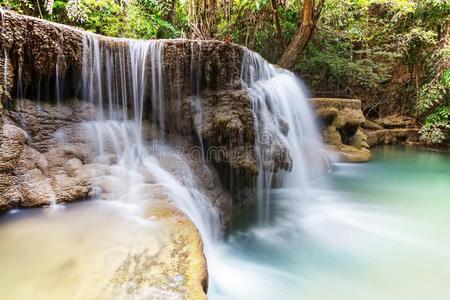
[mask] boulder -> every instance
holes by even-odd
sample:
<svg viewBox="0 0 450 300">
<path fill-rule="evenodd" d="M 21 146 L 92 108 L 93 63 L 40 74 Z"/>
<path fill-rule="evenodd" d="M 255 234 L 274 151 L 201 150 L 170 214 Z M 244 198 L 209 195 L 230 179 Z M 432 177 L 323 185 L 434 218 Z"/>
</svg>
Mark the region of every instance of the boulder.
<svg viewBox="0 0 450 300">
<path fill-rule="evenodd" d="M 325 143 L 331 146 L 330 149 L 339 153 L 342 160 L 353 162 L 363 162 L 368 161 L 371 157 L 367 141 L 367 137 L 362 129 L 363 125 L 366 121 L 361 109 L 361 101 L 356 99 L 322 98 L 312 98 L 311 102 L 320 121 L 322 134 Z"/>
<path fill-rule="evenodd" d="M 365 130 L 367 137 L 367 141 L 370 146 L 383 145 L 389 144 L 410 143 L 416 143 L 420 142 L 419 137 L 419 128 L 395 128 L 393 129 L 369 130 Z"/>
</svg>

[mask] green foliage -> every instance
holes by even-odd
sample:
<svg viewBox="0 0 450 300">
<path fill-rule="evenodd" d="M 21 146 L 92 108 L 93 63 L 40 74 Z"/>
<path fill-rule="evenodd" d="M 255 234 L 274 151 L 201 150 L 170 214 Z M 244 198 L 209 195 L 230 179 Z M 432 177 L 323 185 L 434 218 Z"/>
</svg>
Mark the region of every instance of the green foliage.
<svg viewBox="0 0 450 300">
<path fill-rule="evenodd" d="M 148 39 L 151 38 L 174 38 L 182 35 L 182 31 L 186 29 L 187 19 L 187 9 L 179 6 L 178 1 L 176 6 L 177 10 L 175 16 L 169 16 L 171 9 L 170 1 L 162 0 L 131 0 L 127 1 L 121 0 L 57 0 L 49 2 L 50 0 L 36 2 L 29 0 L 4 0 L 3 2 L 5 7 L 16 11 L 20 13 L 43 17 L 50 20 L 77 26 L 96 33 L 117 37 L 124 37 Z M 40 3 L 40 11 L 35 3 Z M 46 8 L 51 5 L 50 9 Z M 168 20 L 172 18 L 172 22 Z"/>
<path fill-rule="evenodd" d="M 446 69 L 443 73 L 442 75 L 441 84 L 444 88 L 450 88 L 450 69 Z"/>
<path fill-rule="evenodd" d="M 450 105 L 446 106 L 441 106 L 435 109 L 434 112 L 427 116 L 426 121 L 425 119 L 425 124 L 433 124 L 450 122 Z"/>
<path fill-rule="evenodd" d="M 179 31 L 176 30 L 172 24 L 163 19 L 163 12 L 167 9 L 163 6 L 160 6 L 153 1 L 147 0 L 140 0 L 127 6 L 127 13 L 125 17 L 125 36 L 132 38 L 143 38 L 147 39 L 152 38 L 172 38 L 180 35 Z"/>
<path fill-rule="evenodd" d="M 416 109 L 417 113 L 421 114 L 427 112 L 431 108 L 442 102 L 446 97 L 446 90 L 438 83 L 440 82 L 433 81 L 422 86 L 419 93 L 418 100 L 416 105 Z"/>
<path fill-rule="evenodd" d="M 5 8 L 11 9 L 23 14 L 36 15 L 38 14 L 37 9 L 35 9 L 35 6 L 32 0 L 4 0 L 2 4 L 2 6 L 7 7 Z"/>
<path fill-rule="evenodd" d="M 422 127 L 419 132 L 421 140 L 428 144 L 442 144 L 446 139 L 447 141 L 448 137 L 447 133 L 450 129 L 450 127 L 449 123 L 441 122 L 443 123 L 440 123 L 428 124 Z"/>
<path fill-rule="evenodd" d="M 82 12 L 78 14 L 78 20 L 74 18 L 71 20 L 77 22 L 78 25 L 82 26 L 87 30 L 111 36 L 116 36 L 120 35 L 122 26 L 121 13 L 121 6 L 113 0 L 82 0 L 78 1 L 69 1 L 67 7 L 68 9 L 71 2 L 80 2 L 80 8 Z M 86 17 L 84 19 L 83 13 Z"/>
</svg>

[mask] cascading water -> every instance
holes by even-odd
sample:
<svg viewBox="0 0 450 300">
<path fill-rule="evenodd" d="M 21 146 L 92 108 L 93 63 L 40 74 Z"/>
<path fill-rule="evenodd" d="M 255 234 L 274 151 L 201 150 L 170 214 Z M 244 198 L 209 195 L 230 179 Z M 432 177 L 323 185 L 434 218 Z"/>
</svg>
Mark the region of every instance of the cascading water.
<svg viewBox="0 0 450 300">
<path fill-rule="evenodd" d="M 92 136 L 92 141 L 97 144 L 96 152 L 100 160 L 112 155 L 117 162 L 114 174 L 117 187 L 111 194 L 101 196 L 110 199 L 119 199 L 123 202 L 141 205 L 151 199 L 151 193 L 145 192 L 146 180 L 145 174 L 150 173 L 154 181 L 163 186 L 171 201 L 191 219 L 199 230 L 203 239 L 205 254 L 207 258 L 213 297 L 229 290 L 226 286 L 228 280 L 223 280 L 224 269 L 230 261 L 219 240 L 220 234 L 219 213 L 197 187 L 192 172 L 189 167 L 182 159 L 173 157 L 168 159 L 176 159 L 181 176 L 175 177 L 163 168 L 168 151 L 158 151 L 164 132 L 164 88 L 163 81 L 164 71 L 163 58 L 164 42 L 157 41 L 113 40 L 107 48 L 95 35 L 84 35 L 83 75 L 84 97 L 99 107 L 98 120 L 84 124 Z M 261 221 L 268 221 L 270 206 L 270 189 L 275 177 L 284 185 L 295 187 L 308 197 L 308 187 L 311 171 L 304 163 L 312 151 L 320 151 L 321 147 L 315 127 L 312 115 L 307 103 L 307 97 L 299 81 L 293 74 L 270 65 L 255 53 L 245 51 L 242 66 L 242 83 L 247 86 L 252 99 L 255 118 L 256 146 L 260 171 L 257 184 L 258 212 Z M 201 72 L 201 51 L 194 49 L 198 45 L 193 43 L 191 51 L 192 103 L 194 109 L 200 117 L 202 108 L 199 87 Z M 159 127 L 159 142 L 151 147 L 146 146 L 142 138 L 144 117 L 150 117 Z M 290 156 L 291 165 L 285 167 L 292 172 L 281 172 L 270 167 L 266 162 L 272 160 L 280 148 L 287 148 L 289 152 L 282 155 Z M 153 116 L 145 116 L 144 103 L 152 103 Z M 194 120 L 199 142 L 203 148 L 199 127 L 202 120 Z M 98 183 L 100 195 L 102 183 Z M 230 290 L 239 291 L 230 286 Z"/>
<path fill-rule="evenodd" d="M 312 157 L 323 152 L 322 146 L 311 109 L 307 101 L 308 95 L 300 80 L 291 73 L 269 64 L 256 53 L 248 51 L 244 51 L 241 80 L 247 85 L 252 99 L 252 105 L 255 117 L 255 132 L 256 140 L 255 144 L 260 172 L 257 179 L 258 219 L 267 221 L 269 213 L 270 201 L 269 192 L 275 176 L 281 177 L 282 186 L 299 188 L 307 199 L 308 187 L 312 179 L 320 171 L 321 163 L 312 164 Z M 281 153 L 285 155 L 289 155 L 291 160 L 290 172 L 279 172 L 283 174 L 275 174 L 273 169 L 266 162 L 272 161 L 277 153 L 277 148 L 285 145 L 290 153 Z"/>
<path fill-rule="evenodd" d="M 387 211 L 379 206 L 365 203 L 367 195 L 343 193 L 334 188 L 330 190 L 330 183 L 324 178 L 316 178 L 322 168 L 324 154 L 302 84 L 293 74 L 270 65 L 254 53 L 248 52 L 243 55 L 242 78 L 247 85 L 252 99 L 255 118 L 256 146 L 260 172 L 257 183 L 257 211 L 244 211 L 241 216 L 235 217 L 237 224 L 223 244 L 216 247 L 215 257 L 209 260 L 212 264 L 210 299 L 236 300 L 253 299 L 385 299 L 395 295 L 404 295 L 397 298 L 422 299 L 424 295 L 433 294 L 439 299 L 447 290 L 439 280 L 430 280 L 436 289 L 423 287 L 417 290 L 421 292 L 420 296 L 410 289 L 396 286 L 404 279 L 402 271 L 392 270 L 389 261 L 396 265 L 400 254 L 408 256 L 412 253 L 430 252 L 434 258 L 442 256 L 440 246 L 434 244 L 415 231 L 417 227 L 430 231 L 429 226 L 398 217 L 395 211 Z M 277 153 L 277 142 L 287 146 L 292 163 L 290 172 L 274 171 L 266 162 L 273 158 L 273 153 Z M 360 172 L 358 166 L 338 166 L 337 175 L 346 178 L 341 180 L 348 185 L 348 175 Z M 372 180 L 369 184 L 376 198 L 380 197 Z M 353 185 L 358 185 L 360 174 L 350 180 Z M 396 285 L 388 292 L 378 292 L 389 285 Z M 446 250 L 449 243 L 441 239 L 442 245 Z M 352 168 L 351 172 L 338 170 L 342 168 Z M 379 269 L 378 263 L 384 264 L 383 270 Z M 397 275 L 386 275 L 391 271 Z M 407 278 L 407 283 L 415 280 Z M 288 131 L 284 124 L 289 124 Z"/>
<path fill-rule="evenodd" d="M 85 100 L 91 101 L 99 107 L 98 120 L 83 124 L 91 136 L 91 140 L 96 146 L 95 152 L 99 160 L 110 159 L 117 162 L 113 176 L 107 179 L 114 182 L 115 187 L 109 194 L 100 196 L 112 200 L 119 200 L 124 203 L 137 206 L 140 216 L 153 197 L 151 190 L 157 185 L 168 197 L 171 202 L 188 216 L 200 231 L 204 245 L 204 250 L 207 256 L 213 244 L 220 237 L 220 217 L 217 210 L 201 191 L 185 158 L 172 152 L 168 146 L 164 144 L 164 87 L 163 82 L 164 70 L 163 59 L 164 43 L 159 41 L 113 40 L 113 47 L 105 47 L 95 35 L 84 35 L 83 73 L 84 93 Z M 143 139 L 144 123 L 144 102 L 149 100 L 152 104 L 153 112 L 152 120 L 159 125 L 159 140 L 155 140 L 152 145 L 147 145 Z M 176 162 L 178 177 L 167 171 L 164 166 L 171 161 Z M 98 182 L 98 193 L 102 194 L 102 182 Z"/>
<path fill-rule="evenodd" d="M 201 192 L 188 165 L 181 157 L 159 150 L 164 136 L 164 42 L 157 41 L 113 40 L 107 48 L 95 35 L 84 35 L 83 73 L 84 97 L 99 107 L 98 120 L 84 124 L 97 147 L 96 154 L 100 160 L 113 156 L 112 160 L 117 162 L 113 176 L 116 188 L 101 197 L 143 207 L 152 197 L 150 192 L 146 192 L 147 174 L 151 174 L 152 179 L 163 188 L 172 202 L 189 217 L 200 231 L 208 264 L 212 298 L 243 299 L 239 293 L 241 289 L 230 285 L 230 280 L 223 277 L 226 273 L 230 278 L 246 279 L 241 276 L 253 276 L 258 269 L 229 269 L 237 263 L 219 240 L 220 234 L 219 212 Z M 300 191 L 306 199 L 310 197 L 308 188 L 312 170 L 311 165 L 307 168 L 305 163 L 314 151 L 320 151 L 321 147 L 312 115 L 307 103 L 307 96 L 300 82 L 293 74 L 270 65 L 258 55 L 245 50 L 242 66 L 242 82 L 247 88 L 251 96 L 255 118 L 256 145 L 260 173 L 257 183 L 258 215 L 261 222 L 268 224 L 271 202 L 270 190 L 275 177 L 283 185 L 295 188 L 295 193 Z M 201 75 L 201 45 L 191 43 L 192 108 L 200 117 L 202 108 L 199 87 Z M 159 141 L 151 147 L 146 146 L 142 137 L 145 117 L 151 118 L 159 127 Z M 285 148 L 290 152 L 281 154 L 289 157 L 292 163 L 286 167 L 290 172 L 275 170 L 267 164 L 279 150 Z M 163 168 L 166 160 L 175 160 L 181 175 L 176 177 Z M 194 120 L 199 142 L 203 149 L 200 131 L 201 120 Z M 145 116 L 144 105 L 151 101 L 153 115 Z M 100 181 L 98 192 L 102 194 Z"/>
<path fill-rule="evenodd" d="M 1 221 L 0 263 L 11 272 L 0 273 L 0 285 L 8 300 L 21 293 L 23 299 L 100 298 L 181 299 L 183 294 L 176 291 L 179 275 L 163 279 L 164 287 L 152 286 L 142 274 L 130 268 L 128 273 L 116 273 L 114 261 L 129 260 L 125 267 L 137 265 L 143 269 L 159 264 L 141 257 L 158 250 L 162 225 L 146 218 L 146 208 L 163 196 L 190 218 L 201 233 L 208 264 L 210 282 L 209 299 L 315 299 L 447 299 L 449 271 L 448 175 L 449 159 L 443 155 L 409 149 L 387 151 L 385 161 L 376 160 L 364 166 L 337 164 L 333 175 L 341 188 L 328 189 L 328 184 L 310 184 L 322 170 L 322 148 L 302 83 L 293 74 L 269 64 L 254 52 L 244 51 L 241 80 L 251 97 L 254 116 L 256 153 L 259 170 L 257 181 L 257 209 L 241 207 L 226 239 L 221 240 L 219 212 L 211 203 L 184 154 L 177 154 L 164 144 L 166 119 L 164 41 L 108 40 L 88 33 L 84 37 L 82 99 L 94 103 L 98 114 L 96 120 L 83 123 L 92 145 L 92 171 L 102 173 L 93 176 L 94 193 L 109 204 L 92 201 L 71 205 L 59 222 L 54 222 L 51 210 L 29 210 L 36 216 L 32 222 L 24 218 Z M 200 84 L 203 68 L 201 42 L 191 42 L 191 112 L 195 113 L 193 129 L 203 150 L 202 131 L 202 102 Z M 63 101 L 64 79 L 58 66 L 66 58 L 57 55 L 55 93 L 57 102 Z M 8 60 L 16 58 L 4 51 L 3 88 L 8 91 Z M 51 204 L 57 204 L 52 181 L 41 181 Z M 22 96 L 21 65 L 16 70 L 18 99 Z M 99 256 L 105 257 L 106 274 L 98 271 Z M 36 264 L 45 265 L 42 277 L 34 268 Z M 180 107 L 177 107 L 177 130 L 181 127 Z M 275 160 L 284 162 L 280 170 L 272 164 Z M 177 82 L 180 100 L 185 96 Z M 24 280 L 36 290 L 24 288 Z M 82 279 L 80 284 L 72 284 L 73 278 Z M 149 121 L 158 126 L 156 135 Z M 109 291 L 116 283 L 120 291 Z M 34 239 L 45 240 L 36 247 Z M 162 272 L 158 268 L 156 276 L 159 281 Z M 120 222 L 110 221 L 120 214 Z M 35 297 L 34 292 L 46 295 L 41 298 Z M 72 159 L 83 167 L 82 160 Z M 119 208 L 102 210 L 105 206 Z M 117 281 L 110 285 L 111 278 Z"/>
<path fill-rule="evenodd" d="M 60 37 L 58 43 L 59 46 L 56 60 L 55 69 L 55 96 L 57 104 L 58 105 L 60 105 L 63 99 L 62 91 L 63 87 L 62 85 L 64 81 L 61 77 L 60 66 L 64 59 L 63 51 L 64 47 L 64 39 L 62 33 L 60 33 Z"/>
<path fill-rule="evenodd" d="M 154 112 L 153 119 L 158 123 L 159 127 L 160 138 L 164 138 L 165 126 L 165 116 L 164 89 L 164 85 L 163 52 L 163 42 L 157 41 L 153 41 L 150 46 L 151 47 L 152 59 L 151 68 L 152 66 L 152 100 L 153 108 Z"/>
<path fill-rule="evenodd" d="M 307 102 L 308 96 L 301 82 L 294 74 L 269 64 L 256 53 L 245 50 L 243 58 L 241 76 L 242 82 L 247 88 L 251 97 L 255 123 L 255 146 L 259 171 L 256 185 L 257 195 L 257 217 L 258 223 L 272 240 L 288 244 L 288 230 L 297 230 L 290 225 L 286 226 L 285 220 L 296 220 L 299 216 L 299 211 L 295 207 L 302 201 L 311 201 L 313 197 L 310 187 L 312 179 L 320 172 L 323 165 L 320 161 L 323 151 L 312 112 Z M 285 293 L 286 285 L 279 282 L 286 282 L 297 281 L 294 277 L 270 267 L 250 262 L 248 258 L 238 256 L 235 249 L 230 248 L 226 243 L 218 247 L 214 257 L 209 260 L 212 265 L 212 278 L 211 299 L 290 299 L 291 295 Z M 274 183 L 286 189 L 287 193 L 285 197 L 295 197 L 295 203 L 290 203 L 294 207 L 287 207 L 276 221 L 271 220 L 273 207 L 272 200 L 273 196 L 272 187 Z M 270 162 L 276 159 L 275 155 L 289 156 L 290 165 L 286 167 L 287 171 L 275 170 Z M 283 148 L 288 149 L 288 153 L 278 151 Z M 318 158 L 317 162 L 312 161 Z"/>
</svg>

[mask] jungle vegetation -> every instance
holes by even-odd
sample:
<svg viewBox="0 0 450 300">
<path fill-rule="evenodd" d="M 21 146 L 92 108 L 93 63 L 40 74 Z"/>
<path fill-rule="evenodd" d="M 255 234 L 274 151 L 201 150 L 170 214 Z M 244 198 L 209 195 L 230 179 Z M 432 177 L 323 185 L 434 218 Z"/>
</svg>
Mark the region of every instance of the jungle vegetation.
<svg viewBox="0 0 450 300">
<path fill-rule="evenodd" d="M 450 1 L 446 0 L 240 0 L 0 0 L 1 6 L 24 14 L 81 27 L 104 35 L 146 39 L 155 38 L 175 38 L 216 39 L 240 44 L 258 52 L 269 61 L 290 69 L 302 76 L 316 96 L 356 97 L 363 100 L 363 108 L 366 116 L 375 117 L 391 114 L 401 114 L 414 116 L 422 123 L 421 136 L 427 143 L 440 143 L 449 138 L 450 118 Z"/>
</svg>

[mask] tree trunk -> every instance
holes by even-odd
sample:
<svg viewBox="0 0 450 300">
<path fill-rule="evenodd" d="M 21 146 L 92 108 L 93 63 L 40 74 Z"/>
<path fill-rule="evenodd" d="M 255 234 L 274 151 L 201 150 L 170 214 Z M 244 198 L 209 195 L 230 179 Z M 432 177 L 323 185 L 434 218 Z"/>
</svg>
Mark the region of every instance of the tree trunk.
<svg viewBox="0 0 450 300">
<path fill-rule="evenodd" d="M 304 0 L 303 8 L 302 21 L 300 26 L 298 30 L 278 61 L 278 65 L 284 68 L 291 69 L 294 65 L 297 59 L 297 57 L 305 48 L 311 38 L 316 26 L 317 21 L 320 17 L 321 11 L 325 0 L 320 0 L 315 13 L 314 12 L 314 0 Z"/>
<path fill-rule="evenodd" d="M 176 0 L 171 0 L 170 4 L 170 8 L 168 14 L 167 13 L 165 20 L 166 18 L 166 21 L 172 22 L 174 18 L 175 14 L 175 12 Z"/>
<path fill-rule="evenodd" d="M 271 0 L 272 7 L 273 13 L 273 19 L 275 27 L 275 29 L 277 37 L 280 41 L 281 43 L 282 39 L 282 35 L 281 32 L 279 16 L 278 11 L 278 1 L 276 0 Z"/>
</svg>

